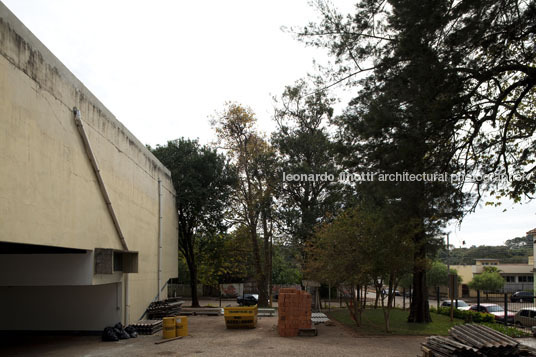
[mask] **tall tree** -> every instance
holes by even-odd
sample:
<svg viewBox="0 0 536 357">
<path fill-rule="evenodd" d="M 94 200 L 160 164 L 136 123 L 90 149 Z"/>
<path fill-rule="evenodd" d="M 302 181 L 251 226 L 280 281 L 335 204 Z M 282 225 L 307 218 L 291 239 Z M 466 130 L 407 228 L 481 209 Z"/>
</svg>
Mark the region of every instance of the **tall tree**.
<svg viewBox="0 0 536 357">
<path fill-rule="evenodd" d="M 200 145 L 197 140 L 181 139 L 170 141 L 164 146 L 157 146 L 152 152 L 171 172 L 173 184 L 176 192 L 176 205 L 178 212 L 178 228 L 179 250 L 185 259 L 189 269 L 192 300 L 192 306 L 198 307 L 199 303 L 197 294 L 199 239 L 205 236 L 214 236 L 225 232 L 224 215 L 235 180 L 234 170 L 230 166 L 223 155 L 219 154 L 212 148 Z"/>
<path fill-rule="evenodd" d="M 401 203 L 402 211 L 408 213 L 407 220 L 421 223 L 421 231 L 415 235 L 416 255 L 414 259 L 414 294 L 409 321 L 430 321 L 425 292 L 425 260 L 431 239 L 448 219 L 461 217 L 467 201 L 462 192 L 473 184 L 476 194 L 473 210 L 485 188 L 497 195 L 507 195 L 517 200 L 523 195 L 535 193 L 536 185 L 529 175 L 515 180 L 483 180 L 466 174 L 534 174 L 536 120 L 534 110 L 536 76 L 534 43 L 536 7 L 534 1 L 500 0 L 454 1 L 440 0 L 428 1 L 406 0 L 362 0 L 355 5 L 356 13 L 344 17 L 323 1 L 316 2 L 322 17 L 321 23 L 308 25 L 297 35 L 308 44 L 327 48 L 336 60 L 331 72 L 333 85 L 344 81 L 360 90 L 342 119 L 343 139 L 352 151 L 359 150 L 363 155 L 353 162 L 367 163 L 361 167 L 378 172 L 397 173 L 443 172 L 460 174 L 460 181 L 451 184 L 399 183 L 383 188 L 385 195 Z"/>
<path fill-rule="evenodd" d="M 334 214 L 340 204 L 340 186 L 336 181 L 338 177 L 338 170 L 335 160 L 335 144 L 330 137 L 327 127 L 332 117 L 334 100 L 328 97 L 325 91 L 317 91 L 312 89 L 303 79 L 291 86 L 287 86 L 280 98 L 276 99 L 275 120 L 277 124 L 277 129 L 272 135 L 272 142 L 278 153 L 281 177 L 292 177 L 296 175 L 303 178 L 296 180 L 289 180 L 283 179 L 281 190 L 281 203 L 279 212 L 282 218 L 283 230 L 292 237 L 292 242 L 303 253 L 304 247 L 313 234 L 314 227 L 322 222 L 329 213 Z M 331 181 L 328 175 L 332 175 Z"/>
<path fill-rule="evenodd" d="M 255 276 L 259 293 L 259 305 L 264 306 L 268 305 L 269 291 L 269 285 L 271 278 L 271 252 L 274 221 L 273 206 L 279 180 L 276 174 L 276 159 L 274 151 L 267 141 L 258 134 L 255 127 L 256 117 L 252 110 L 234 103 L 227 103 L 226 107 L 222 114 L 212 122 L 223 147 L 232 159 L 236 169 L 238 180 L 234 191 L 232 205 L 234 221 L 239 224 L 247 227 L 255 266 Z M 258 231 L 262 232 L 261 237 Z"/>
<path fill-rule="evenodd" d="M 427 257 L 432 247 L 437 244 L 434 239 L 442 225 L 450 219 L 460 217 L 464 202 L 464 197 L 451 182 L 410 176 L 454 171 L 451 159 L 454 147 L 450 139 L 455 129 L 455 123 L 451 120 L 453 103 L 457 100 L 458 83 L 441 64 L 431 47 L 434 33 L 438 28 L 434 21 L 441 9 L 435 2 L 406 1 L 392 4 L 392 11 L 380 13 L 387 17 L 386 23 L 378 25 L 372 12 L 377 10 L 370 2 L 358 3 L 360 12 L 346 22 L 329 14 L 316 31 L 336 31 L 334 21 L 343 27 L 338 33 L 349 33 L 353 40 L 351 49 L 347 38 L 338 39 L 331 44 L 332 48 L 364 60 L 370 56 L 369 51 L 376 54 L 374 68 L 370 74 L 360 82 L 362 88 L 339 121 L 341 141 L 345 144 L 344 164 L 355 171 L 373 173 L 375 180 L 360 183 L 359 188 L 375 199 L 388 204 L 397 214 L 397 220 L 412 226 L 414 247 L 413 268 L 413 297 L 408 320 L 412 322 L 431 322 L 428 305 L 426 279 Z M 371 47 L 373 41 L 386 42 L 383 46 Z M 426 20 L 422 20 L 422 13 L 428 14 Z M 405 178 L 400 176 L 405 173 L 409 175 Z"/>
</svg>

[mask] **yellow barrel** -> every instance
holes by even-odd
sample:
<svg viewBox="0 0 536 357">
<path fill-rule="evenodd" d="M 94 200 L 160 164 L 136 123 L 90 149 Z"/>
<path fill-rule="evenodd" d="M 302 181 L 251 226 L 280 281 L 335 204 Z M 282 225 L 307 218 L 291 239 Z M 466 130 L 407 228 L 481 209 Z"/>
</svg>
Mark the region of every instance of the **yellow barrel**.
<svg viewBox="0 0 536 357">
<path fill-rule="evenodd" d="M 164 317 L 163 320 L 163 326 L 162 324 L 163 330 L 163 338 L 165 339 L 172 338 L 176 337 L 176 332 L 175 317 Z"/>
<path fill-rule="evenodd" d="M 187 316 L 177 316 L 175 317 L 176 331 L 176 335 L 177 337 L 182 336 L 188 336 L 188 320 Z"/>
</svg>

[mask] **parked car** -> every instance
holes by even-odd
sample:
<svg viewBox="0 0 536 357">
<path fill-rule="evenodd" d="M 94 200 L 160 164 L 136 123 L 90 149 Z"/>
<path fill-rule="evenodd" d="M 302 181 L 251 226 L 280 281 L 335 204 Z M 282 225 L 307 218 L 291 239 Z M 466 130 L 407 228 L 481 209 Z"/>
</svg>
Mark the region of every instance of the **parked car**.
<svg viewBox="0 0 536 357">
<path fill-rule="evenodd" d="M 510 296 L 510 301 L 513 302 L 531 302 L 534 300 L 534 296 L 532 292 L 523 291 L 519 291 L 514 293 Z"/>
<path fill-rule="evenodd" d="M 394 296 L 402 296 L 402 295 L 398 290 L 394 290 L 396 291 L 393 291 Z M 388 295 L 388 291 L 387 289 L 383 289 L 382 292 L 383 295 Z"/>
<path fill-rule="evenodd" d="M 534 307 L 527 307 L 525 308 L 521 308 L 515 315 L 514 319 L 514 323 L 519 326 L 524 326 L 529 327 L 536 326 L 536 308 Z"/>
<path fill-rule="evenodd" d="M 238 296 L 237 299 L 237 303 L 241 306 L 249 306 L 256 305 L 258 302 L 258 294 L 245 294 L 242 296 Z"/>
<path fill-rule="evenodd" d="M 457 309 L 462 310 L 468 310 L 470 309 L 470 305 L 468 305 L 465 301 L 461 300 L 455 300 L 454 303 Z M 449 307 L 451 306 L 451 302 L 450 300 L 446 300 L 442 302 L 440 306 L 443 307 Z"/>
<path fill-rule="evenodd" d="M 478 305 L 471 305 L 470 310 L 482 312 L 491 314 L 495 316 L 495 320 L 504 322 L 505 310 L 500 306 L 496 304 L 486 303 L 482 303 L 484 304 L 480 304 L 480 309 L 478 309 Z M 515 313 L 507 310 L 507 322 L 513 323 L 514 319 Z"/>
</svg>

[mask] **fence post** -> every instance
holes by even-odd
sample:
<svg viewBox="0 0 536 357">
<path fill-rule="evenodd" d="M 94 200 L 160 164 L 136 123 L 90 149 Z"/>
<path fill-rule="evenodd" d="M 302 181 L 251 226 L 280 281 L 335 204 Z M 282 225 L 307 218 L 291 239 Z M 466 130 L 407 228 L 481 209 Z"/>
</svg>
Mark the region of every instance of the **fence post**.
<svg viewBox="0 0 536 357">
<path fill-rule="evenodd" d="M 440 304 L 440 287 L 438 286 L 437 285 L 436 290 L 437 307 L 437 311 L 439 314 Z"/>
<path fill-rule="evenodd" d="M 507 325 L 508 311 L 508 304 L 507 293 L 504 293 L 504 322 L 505 326 Z"/>
<path fill-rule="evenodd" d="M 477 290 L 477 311 L 480 312 L 480 290 Z"/>
</svg>

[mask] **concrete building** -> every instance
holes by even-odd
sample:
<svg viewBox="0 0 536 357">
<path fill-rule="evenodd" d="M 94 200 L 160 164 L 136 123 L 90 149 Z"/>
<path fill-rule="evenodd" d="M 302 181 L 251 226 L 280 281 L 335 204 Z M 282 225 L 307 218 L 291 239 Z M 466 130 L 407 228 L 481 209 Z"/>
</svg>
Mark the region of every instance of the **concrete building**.
<svg viewBox="0 0 536 357">
<path fill-rule="evenodd" d="M 458 287 L 458 295 L 460 298 L 465 297 L 476 297 L 477 294 L 475 290 L 469 289 L 468 284 L 473 278 L 474 275 L 480 274 L 484 271 L 485 267 L 490 266 L 496 267 L 505 280 L 504 291 L 509 293 L 517 291 L 533 291 L 533 284 L 534 257 L 530 255 L 526 264 L 501 264 L 499 259 L 490 259 L 484 258 L 480 259 L 476 259 L 474 265 L 454 265 L 450 267 L 456 270 L 462 279 L 462 283 Z"/>
<path fill-rule="evenodd" d="M 165 281 L 178 275 L 177 221 L 174 193 L 170 173 L 4 5 L 0 2 L 0 330 L 98 330 L 121 321 L 126 324 L 138 320 L 153 299 L 166 297 Z"/>
</svg>

